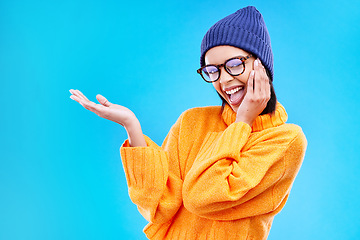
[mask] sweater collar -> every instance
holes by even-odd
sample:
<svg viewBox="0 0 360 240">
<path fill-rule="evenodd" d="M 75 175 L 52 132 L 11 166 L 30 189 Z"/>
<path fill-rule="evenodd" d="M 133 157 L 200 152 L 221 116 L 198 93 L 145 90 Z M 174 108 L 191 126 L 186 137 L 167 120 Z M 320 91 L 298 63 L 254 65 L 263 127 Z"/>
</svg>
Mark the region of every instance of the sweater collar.
<svg viewBox="0 0 360 240">
<path fill-rule="evenodd" d="M 284 107 L 278 102 L 277 101 L 275 112 L 272 114 L 266 114 L 258 116 L 255 120 L 252 127 L 252 131 L 255 132 L 263 130 L 269 128 L 278 126 L 283 124 L 287 121 L 288 117 Z M 222 113 L 222 117 L 224 121 L 228 126 L 236 121 L 236 114 L 228 104 L 226 104 Z"/>
</svg>

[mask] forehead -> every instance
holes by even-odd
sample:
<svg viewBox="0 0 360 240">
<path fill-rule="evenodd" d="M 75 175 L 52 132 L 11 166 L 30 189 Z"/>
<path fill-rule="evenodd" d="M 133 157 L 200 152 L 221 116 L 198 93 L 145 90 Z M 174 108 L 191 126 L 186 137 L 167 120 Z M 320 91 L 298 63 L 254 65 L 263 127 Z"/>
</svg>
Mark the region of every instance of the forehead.
<svg viewBox="0 0 360 240">
<path fill-rule="evenodd" d="M 206 52 L 205 57 L 205 64 L 221 64 L 227 60 L 227 59 L 238 56 L 248 56 L 246 55 L 250 54 L 242 49 L 236 47 L 225 45 L 223 46 L 217 46 L 212 48 Z"/>
</svg>

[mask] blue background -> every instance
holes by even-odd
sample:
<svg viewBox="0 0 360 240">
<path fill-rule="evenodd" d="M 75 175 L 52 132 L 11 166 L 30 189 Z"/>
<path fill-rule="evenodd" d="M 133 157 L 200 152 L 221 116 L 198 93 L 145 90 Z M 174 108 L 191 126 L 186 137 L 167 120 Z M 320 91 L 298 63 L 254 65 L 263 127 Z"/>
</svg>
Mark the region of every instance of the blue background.
<svg viewBox="0 0 360 240">
<path fill-rule="evenodd" d="M 119 154 L 119 147 L 126 138 L 126 131 L 119 125 L 98 117 L 70 99 L 69 88 L 80 89 L 93 101 L 99 92 L 111 101 L 128 107 L 136 113 L 142 125 L 144 133 L 160 144 L 181 112 L 191 107 L 221 104 L 213 86 L 202 81 L 195 71 L 199 66 L 200 44 L 203 36 L 209 27 L 220 19 L 247 5 L 255 5 L 263 14 L 271 37 L 275 61 L 275 78 L 274 83 L 278 98 L 288 111 L 289 121 L 302 127 L 308 139 L 308 147 L 305 159 L 286 206 L 276 217 L 268 240 L 303 239 L 347 240 L 360 238 L 359 168 L 359 107 L 360 71 L 358 65 L 360 34 L 360 1 L 234 1 L 123 1 L 65 0 L 52 1 L 32 0 L 0 0 L 0 95 L 1 99 L 0 116 L 0 236 L 0 240 L 91 239 L 146 239 L 142 231 L 146 223 L 128 197 L 126 182 Z"/>
</svg>

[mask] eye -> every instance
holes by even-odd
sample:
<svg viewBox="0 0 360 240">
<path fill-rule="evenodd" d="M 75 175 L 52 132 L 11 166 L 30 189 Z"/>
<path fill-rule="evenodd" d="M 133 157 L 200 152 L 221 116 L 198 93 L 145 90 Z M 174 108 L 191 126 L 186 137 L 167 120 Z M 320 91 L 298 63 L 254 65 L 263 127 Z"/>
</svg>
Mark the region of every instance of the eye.
<svg viewBox="0 0 360 240">
<path fill-rule="evenodd" d="M 217 67 L 213 66 L 208 66 L 204 68 L 203 71 L 205 74 L 209 75 L 216 74 L 218 71 Z"/>
<path fill-rule="evenodd" d="M 229 68 L 235 68 L 240 66 L 241 64 L 242 66 L 242 61 L 239 59 L 232 59 L 230 60 L 226 63 L 226 67 Z"/>
<path fill-rule="evenodd" d="M 227 61 L 225 66 L 227 70 L 230 74 L 235 76 L 240 74 L 243 73 L 244 69 L 244 65 L 242 61 L 239 59 L 232 59 L 228 61 Z"/>
</svg>

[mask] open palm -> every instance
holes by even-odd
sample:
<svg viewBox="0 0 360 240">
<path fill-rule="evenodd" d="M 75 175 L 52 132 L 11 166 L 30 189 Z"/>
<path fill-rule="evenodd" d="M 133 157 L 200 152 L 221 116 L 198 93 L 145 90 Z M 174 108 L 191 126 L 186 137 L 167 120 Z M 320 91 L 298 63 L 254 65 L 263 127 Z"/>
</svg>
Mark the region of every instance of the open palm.
<svg viewBox="0 0 360 240">
<path fill-rule="evenodd" d="M 115 122 L 120 124 L 124 126 L 131 123 L 132 120 L 136 119 L 135 115 L 132 111 L 125 107 L 120 105 L 111 103 L 103 96 L 99 94 L 96 97 L 100 104 L 97 104 L 89 100 L 83 93 L 78 90 L 71 89 L 69 93 L 73 94 L 69 97 L 74 100 L 80 104 L 86 109 L 91 111 L 101 117 Z"/>
</svg>

